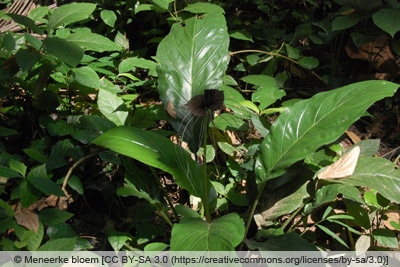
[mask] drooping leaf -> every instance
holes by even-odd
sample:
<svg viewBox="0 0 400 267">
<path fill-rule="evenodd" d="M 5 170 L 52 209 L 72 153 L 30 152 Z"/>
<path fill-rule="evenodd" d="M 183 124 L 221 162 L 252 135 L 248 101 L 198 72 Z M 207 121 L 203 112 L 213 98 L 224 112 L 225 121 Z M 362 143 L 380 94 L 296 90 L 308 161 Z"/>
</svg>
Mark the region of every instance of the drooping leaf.
<svg viewBox="0 0 400 267">
<path fill-rule="evenodd" d="M 169 139 L 156 133 L 131 127 L 118 127 L 108 131 L 93 141 L 94 144 L 105 147 L 123 155 L 129 156 L 146 164 L 165 171 L 173 175 L 178 185 L 189 191 L 189 193 L 205 199 L 204 192 L 210 192 L 208 198 L 210 202 L 215 198 L 215 192 L 212 187 L 210 182 L 207 183 L 208 189 L 207 191 L 202 181 L 202 174 L 200 165 L 190 158 L 190 154 L 181 147 L 172 143 Z"/>
<path fill-rule="evenodd" d="M 30 230 L 32 230 L 36 233 L 38 232 L 39 228 L 39 219 L 38 215 L 27 208 L 23 208 L 21 209 L 16 211 L 14 215 L 15 218 L 18 224 Z"/>
<path fill-rule="evenodd" d="M 321 146 L 335 141 L 349 126 L 363 115 L 368 107 L 376 101 L 386 97 L 392 96 L 397 89 L 399 85 L 385 81 L 366 81 L 353 84 L 334 90 L 317 94 L 310 99 L 297 102 L 283 111 L 276 121 L 271 127 L 270 131 L 261 144 L 261 159 L 266 172 L 259 171 L 259 180 L 264 180 L 278 176 L 284 173 L 286 169 L 294 163 L 303 159 Z"/>
<path fill-rule="evenodd" d="M 96 4 L 88 3 L 73 3 L 69 4 L 63 5 L 54 10 L 50 17 L 47 27 L 49 32 L 53 30 L 59 26 L 63 25 L 64 26 L 80 21 L 87 19 L 93 12 L 96 8 Z"/>
<path fill-rule="evenodd" d="M 183 139 L 188 142 L 191 150 L 196 152 L 200 143 L 201 127 L 202 121 L 187 110 L 185 106 L 193 96 L 202 95 L 206 89 L 220 89 L 229 58 L 228 53 L 229 37 L 226 26 L 225 18 L 222 14 L 216 13 L 207 13 L 202 16 L 196 16 L 186 20 L 182 24 L 178 23 L 173 25 L 169 34 L 159 44 L 156 57 L 159 63 L 157 70 L 158 72 L 158 90 L 165 109 L 171 106 L 175 113 L 175 119 L 171 117 L 170 121 L 176 131 L 183 136 Z"/>
<path fill-rule="evenodd" d="M 171 250 L 176 251 L 232 251 L 242 240 L 244 236 L 244 224 L 242 219 L 235 213 L 232 213 L 218 218 L 209 223 L 204 221 L 200 218 L 196 218 L 188 217 L 183 219 L 173 227 L 171 237 Z"/>
<path fill-rule="evenodd" d="M 38 26 L 35 23 L 32 19 L 26 16 L 21 15 L 17 14 L 8 13 L 7 15 L 12 18 L 15 22 L 24 26 L 38 34 L 41 35 L 43 34 L 43 30 Z"/>
</svg>

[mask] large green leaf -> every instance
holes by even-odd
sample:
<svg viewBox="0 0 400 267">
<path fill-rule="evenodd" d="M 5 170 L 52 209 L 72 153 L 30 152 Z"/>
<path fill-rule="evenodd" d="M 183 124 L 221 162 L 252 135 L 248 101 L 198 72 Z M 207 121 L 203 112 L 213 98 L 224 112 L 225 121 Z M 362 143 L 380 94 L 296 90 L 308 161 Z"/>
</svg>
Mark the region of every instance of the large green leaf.
<svg viewBox="0 0 400 267">
<path fill-rule="evenodd" d="M 86 3 L 73 3 L 69 4 L 63 5 L 54 10 L 50 17 L 49 22 L 47 26 L 48 30 L 50 31 L 61 25 L 65 26 L 69 24 L 87 19 L 93 12 L 96 8 L 96 4 Z"/>
<path fill-rule="evenodd" d="M 142 130 L 137 128 L 129 127 L 118 127 L 108 131 L 93 141 L 94 144 L 105 147 L 123 155 L 129 156 L 150 166 L 158 168 L 171 174 L 175 177 L 176 183 L 183 188 L 189 191 L 189 193 L 202 198 L 204 201 L 204 192 L 211 192 L 208 198 L 210 202 L 215 198 L 215 190 L 205 190 L 202 180 L 202 176 L 201 167 L 198 163 L 191 159 L 190 154 L 181 147 L 172 143 L 169 139 L 154 132 Z M 208 188 L 211 188 L 211 182 L 207 183 Z"/>
<path fill-rule="evenodd" d="M 368 107 L 378 100 L 387 97 L 392 96 L 400 85 L 385 81 L 365 81 L 346 86 L 330 91 L 317 94 L 310 99 L 301 101 L 284 110 L 272 126 L 268 135 L 266 136 L 261 145 L 261 157 L 262 167 L 258 165 L 258 181 L 264 181 L 267 179 L 276 177 L 284 173 L 286 169 L 294 163 L 304 158 L 321 146 L 335 141 L 349 126 L 363 115 Z M 260 171 L 263 167 L 264 171 Z"/>
<path fill-rule="evenodd" d="M 172 230 L 171 239 L 171 251 L 232 251 L 243 240 L 244 234 L 244 222 L 236 213 L 231 213 L 216 219 L 209 223 L 199 218 L 194 218 L 190 217 L 182 219 L 180 223 L 175 224 Z"/>
<path fill-rule="evenodd" d="M 358 160 L 356 169 L 351 177 L 341 179 L 336 181 L 337 182 L 349 185 L 356 186 L 364 186 L 369 187 L 374 189 L 382 195 L 393 202 L 400 203 L 400 170 L 395 169 L 395 164 L 388 160 L 382 158 L 368 157 L 364 156 L 360 156 Z"/>
<path fill-rule="evenodd" d="M 184 140 L 188 142 L 192 151 L 197 151 L 198 146 L 201 133 L 201 125 L 202 121 L 187 111 L 185 104 L 194 96 L 202 94 L 205 89 L 220 89 L 224 73 L 226 69 L 229 59 L 228 49 L 229 43 L 229 37 L 224 16 L 219 13 L 212 13 L 201 16 L 196 16 L 186 20 L 182 23 L 177 23 L 173 25 L 169 34 L 159 44 L 156 57 L 159 63 L 157 70 L 158 72 L 158 89 L 165 109 L 173 106 L 176 113 L 176 118 L 170 120 L 174 128 L 182 135 Z"/>
<path fill-rule="evenodd" d="M 384 31 L 388 33 L 394 38 L 394 36 L 400 29 L 400 10 L 398 9 L 390 9 L 386 8 L 380 10 L 372 15 L 373 20 L 376 25 Z"/>
</svg>

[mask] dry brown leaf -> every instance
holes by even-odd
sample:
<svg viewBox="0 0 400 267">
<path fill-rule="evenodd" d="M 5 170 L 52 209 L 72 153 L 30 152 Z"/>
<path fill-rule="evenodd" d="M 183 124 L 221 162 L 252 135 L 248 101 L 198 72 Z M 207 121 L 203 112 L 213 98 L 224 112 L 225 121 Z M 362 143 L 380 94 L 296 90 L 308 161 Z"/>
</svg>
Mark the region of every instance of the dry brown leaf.
<svg viewBox="0 0 400 267">
<path fill-rule="evenodd" d="M 352 131 L 346 131 L 346 133 L 350 139 L 351 139 L 354 144 L 355 144 L 361 141 L 361 139 L 357 134 Z"/>
<path fill-rule="evenodd" d="M 37 233 L 39 229 L 39 219 L 37 214 L 33 212 L 26 208 L 22 208 L 21 210 L 17 210 L 14 215 L 15 218 L 18 224 L 30 230 L 34 230 L 35 233 Z"/>
<path fill-rule="evenodd" d="M 352 175 L 356 167 L 359 155 L 360 155 L 360 147 L 356 145 L 353 149 L 344 155 L 335 162 L 324 169 L 318 174 L 318 178 L 321 179 L 333 179 L 344 178 Z"/>
<path fill-rule="evenodd" d="M 383 221 L 383 223 L 387 229 L 391 230 L 395 230 L 399 231 L 399 229 L 394 227 L 391 223 L 392 222 L 399 224 L 400 220 L 400 210 L 387 210 L 385 213 L 386 218 Z"/>
</svg>

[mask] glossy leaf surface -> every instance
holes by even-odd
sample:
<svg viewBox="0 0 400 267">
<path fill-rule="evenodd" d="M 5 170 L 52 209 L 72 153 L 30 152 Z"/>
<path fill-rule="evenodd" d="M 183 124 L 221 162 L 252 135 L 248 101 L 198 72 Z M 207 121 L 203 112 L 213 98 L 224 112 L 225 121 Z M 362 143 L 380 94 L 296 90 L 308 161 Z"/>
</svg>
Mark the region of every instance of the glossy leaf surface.
<svg viewBox="0 0 400 267">
<path fill-rule="evenodd" d="M 228 55 L 229 37 L 224 16 L 220 13 L 208 13 L 203 16 L 195 16 L 186 20 L 182 23 L 177 23 L 173 25 L 169 34 L 159 44 L 156 57 L 159 63 L 157 70 L 158 72 L 158 89 L 165 109 L 169 108 L 174 110 L 176 114 L 170 121 L 177 132 L 182 135 L 184 140 L 188 142 L 192 151 L 196 152 L 200 143 L 201 128 L 202 120 L 190 113 L 185 106 L 193 96 L 202 95 L 205 89 L 220 89 L 224 73 L 226 69 L 229 59 Z"/>
<path fill-rule="evenodd" d="M 367 108 L 375 102 L 385 97 L 392 96 L 397 89 L 399 85 L 386 81 L 366 81 L 353 84 L 327 92 L 320 93 L 307 100 L 300 101 L 283 111 L 279 117 L 272 126 L 269 133 L 265 138 L 261 145 L 261 155 L 263 166 L 266 171 L 258 171 L 260 180 L 276 177 L 284 173 L 286 169 L 294 163 L 304 158 L 321 146 L 335 141 L 349 126 L 363 115 Z"/>
<path fill-rule="evenodd" d="M 205 190 L 202 181 L 200 165 L 191 159 L 190 154 L 181 147 L 172 143 L 171 141 L 163 136 L 153 132 L 131 127 L 117 127 L 108 131 L 93 141 L 94 144 L 105 147 L 123 155 L 129 156 L 150 166 L 166 171 L 174 176 L 178 185 L 184 188 L 194 195 L 203 198 Z M 209 199 L 214 199 L 215 190 L 207 190 L 210 194 Z M 209 181 L 206 185 L 211 189 L 211 184 Z"/>
</svg>

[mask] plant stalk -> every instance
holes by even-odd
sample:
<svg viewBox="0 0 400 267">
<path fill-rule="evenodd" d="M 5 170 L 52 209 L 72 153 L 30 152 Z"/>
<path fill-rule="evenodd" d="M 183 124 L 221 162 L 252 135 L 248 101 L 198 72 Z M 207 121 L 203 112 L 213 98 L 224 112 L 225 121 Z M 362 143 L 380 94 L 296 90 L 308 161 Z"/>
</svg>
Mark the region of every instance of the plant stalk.
<svg viewBox="0 0 400 267">
<path fill-rule="evenodd" d="M 210 209 L 209 202 L 209 185 L 206 160 L 206 154 L 208 127 L 208 117 L 210 110 L 206 110 L 206 113 L 204 117 L 203 126 L 203 138 L 202 142 L 203 152 L 203 162 L 202 166 L 203 174 L 203 181 L 204 195 L 202 201 L 206 219 L 206 221 L 210 223 L 211 221 Z"/>
</svg>

